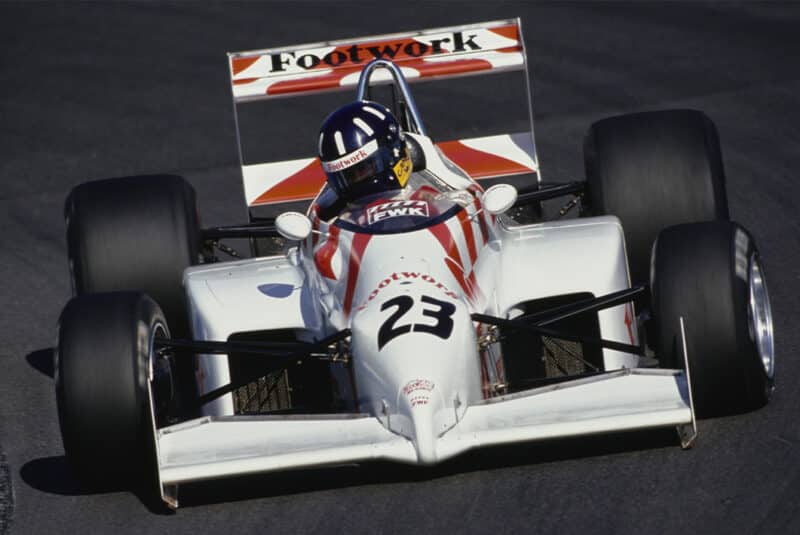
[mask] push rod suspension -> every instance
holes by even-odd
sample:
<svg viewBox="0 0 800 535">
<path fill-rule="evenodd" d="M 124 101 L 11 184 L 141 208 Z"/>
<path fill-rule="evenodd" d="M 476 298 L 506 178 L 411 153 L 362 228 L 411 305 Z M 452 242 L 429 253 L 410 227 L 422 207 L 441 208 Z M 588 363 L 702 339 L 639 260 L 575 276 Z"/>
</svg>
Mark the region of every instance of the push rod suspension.
<svg viewBox="0 0 800 535">
<path fill-rule="evenodd" d="M 521 206 L 536 202 L 542 201 L 569 195 L 578 195 L 582 194 L 585 188 L 585 182 L 579 181 L 561 184 L 544 184 L 538 185 L 536 189 L 519 191 L 515 206 Z"/>
</svg>

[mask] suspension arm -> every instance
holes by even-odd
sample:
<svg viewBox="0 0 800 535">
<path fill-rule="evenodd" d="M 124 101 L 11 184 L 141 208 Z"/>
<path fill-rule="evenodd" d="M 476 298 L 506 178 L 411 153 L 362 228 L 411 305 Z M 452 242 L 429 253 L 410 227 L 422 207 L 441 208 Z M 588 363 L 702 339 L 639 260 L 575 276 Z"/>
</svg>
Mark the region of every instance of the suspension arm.
<svg viewBox="0 0 800 535">
<path fill-rule="evenodd" d="M 330 345 L 342 341 L 351 335 L 350 329 L 345 329 L 315 342 L 244 342 L 193 340 L 158 338 L 154 339 L 154 348 L 158 351 L 163 352 L 217 354 L 228 354 L 232 353 L 250 355 L 283 357 L 307 354 L 312 355 L 318 353 L 327 354 Z"/>
<path fill-rule="evenodd" d="M 585 187 L 585 182 L 579 181 L 560 184 L 548 184 L 538 185 L 535 189 L 525 190 L 520 190 L 514 206 L 520 206 L 568 195 L 581 195 Z"/>
<path fill-rule="evenodd" d="M 609 349 L 636 354 L 641 356 L 645 354 L 644 348 L 640 346 L 593 337 L 570 333 L 545 327 L 560 320 L 573 316 L 605 309 L 631 301 L 638 295 L 647 289 L 641 285 L 591 299 L 587 299 L 512 319 L 506 319 L 484 314 L 475 313 L 471 315 L 472 319 L 479 322 L 507 328 L 530 331 L 540 335 L 598 346 Z"/>
<path fill-rule="evenodd" d="M 498 326 L 529 331 L 544 336 L 598 346 L 609 349 L 640 355 L 644 355 L 644 347 L 598 338 L 565 332 L 514 320 L 510 320 L 482 314 L 471 314 L 472 319 L 479 322 Z"/>
<path fill-rule="evenodd" d="M 280 237 L 274 224 L 274 220 L 265 219 L 261 221 L 239 225 L 212 227 L 201 230 L 202 241 L 214 241 L 222 239 L 235 238 L 250 238 L 273 237 Z"/>
<path fill-rule="evenodd" d="M 158 352 L 220 354 L 238 354 L 259 356 L 274 361 L 268 366 L 261 369 L 240 381 L 228 383 L 198 397 L 196 405 L 201 406 L 252 382 L 257 379 L 288 367 L 291 362 L 304 359 L 322 359 L 330 357 L 330 346 L 343 341 L 351 335 L 350 329 L 344 329 L 314 343 L 298 342 L 245 342 L 201 341 L 158 338 L 154 339 L 154 347 Z"/>
<path fill-rule="evenodd" d="M 590 298 L 552 308 L 532 314 L 522 316 L 514 319 L 514 321 L 522 321 L 536 324 L 542 326 L 550 324 L 569 317 L 586 313 L 607 309 L 631 301 L 637 296 L 647 290 L 647 287 L 643 285 L 638 285 L 627 289 L 597 297 Z"/>
</svg>

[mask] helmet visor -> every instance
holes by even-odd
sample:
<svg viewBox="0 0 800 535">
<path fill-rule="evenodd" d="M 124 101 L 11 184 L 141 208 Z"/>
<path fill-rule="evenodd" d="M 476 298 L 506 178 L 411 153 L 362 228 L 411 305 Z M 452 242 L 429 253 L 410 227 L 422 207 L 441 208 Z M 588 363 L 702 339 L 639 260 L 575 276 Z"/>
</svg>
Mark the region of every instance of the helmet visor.
<svg viewBox="0 0 800 535">
<path fill-rule="evenodd" d="M 372 157 L 340 172 L 343 178 L 351 184 L 354 184 L 376 176 L 385 169 L 384 161 L 379 151 Z"/>
<path fill-rule="evenodd" d="M 378 180 L 382 182 L 390 179 L 391 171 L 389 166 L 392 152 L 388 147 L 376 147 L 377 149 L 362 160 L 343 168 L 338 162 L 323 162 L 322 164 L 331 183 L 336 185 L 340 194 L 352 194 L 357 189 L 362 193 L 360 186 Z M 386 189 L 387 184 L 377 189 Z"/>
</svg>

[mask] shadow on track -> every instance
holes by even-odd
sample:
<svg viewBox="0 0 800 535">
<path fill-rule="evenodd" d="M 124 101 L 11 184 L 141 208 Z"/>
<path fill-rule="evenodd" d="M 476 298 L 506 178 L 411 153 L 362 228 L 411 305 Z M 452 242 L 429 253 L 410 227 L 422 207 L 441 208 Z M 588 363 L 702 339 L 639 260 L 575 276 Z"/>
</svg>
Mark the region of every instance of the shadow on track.
<svg viewBox="0 0 800 535">
<path fill-rule="evenodd" d="M 35 489 L 54 494 L 72 496 L 78 496 L 94 494 L 94 492 L 82 488 L 74 476 L 65 456 L 55 456 L 31 460 L 22 466 L 20 470 L 20 477 L 29 485 Z"/>
<path fill-rule="evenodd" d="M 166 514 L 170 512 L 160 499 L 157 493 L 157 485 L 152 479 L 142 482 L 141 486 L 134 489 L 128 488 L 121 485 L 104 487 L 90 486 L 82 484 L 72 468 L 64 455 L 34 459 L 24 464 L 20 470 L 20 476 L 23 481 L 33 488 L 46 493 L 69 496 L 84 496 L 115 492 L 132 492 L 149 511 L 155 514 Z M 50 347 L 34 351 L 26 355 L 25 359 L 32 368 L 50 378 L 54 378 L 54 348 Z"/>
<path fill-rule="evenodd" d="M 24 464 L 20 470 L 20 476 L 23 481 L 34 489 L 47 493 L 66 496 L 86 496 L 118 492 L 132 492 L 151 513 L 160 515 L 172 513 L 163 503 L 158 496 L 157 485 L 150 477 L 139 486 L 133 489 L 122 486 L 108 486 L 102 487 L 86 485 L 80 482 L 65 456 L 57 456 L 34 459 Z"/>
<path fill-rule="evenodd" d="M 385 462 L 375 462 L 331 468 L 321 468 L 253 475 L 181 486 L 179 496 L 181 508 L 224 502 L 231 502 L 371 485 L 423 482 L 467 473 L 534 465 L 635 451 L 678 446 L 677 433 L 671 429 L 621 433 L 610 435 L 562 439 L 544 442 L 492 447 L 471 452 L 433 467 L 410 466 Z"/>
<path fill-rule="evenodd" d="M 609 455 L 639 450 L 676 447 L 677 436 L 673 429 L 665 429 L 556 440 L 539 443 L 494 447 L 470 452 L 434 467 L 420 467 L 382 462 L 261 474 L 181 485 L 179 495 L 181 508 L 228 502 L 302 494 L 319 491 L 374 485 L 422 482 L 467 473 Z M 160 515 L 171 513 L 159 499 L 154 481 L 145 482 L 137 489 L 115 488 L 89 488 L 80 483 L 63 455 L 31 460 L 20 469 L 20 477 L 30 486 L 40 491 L 59 495 L 80 496 L 123 491 L 132 492 L 151 513 Z"/>
<path fill-rule="evenodd" d="M 31 352 L 25 358 L 29 365 L 41 373 L 51 378 L 54 378 L 54 348 L 51 347 Z"/>
</svg>

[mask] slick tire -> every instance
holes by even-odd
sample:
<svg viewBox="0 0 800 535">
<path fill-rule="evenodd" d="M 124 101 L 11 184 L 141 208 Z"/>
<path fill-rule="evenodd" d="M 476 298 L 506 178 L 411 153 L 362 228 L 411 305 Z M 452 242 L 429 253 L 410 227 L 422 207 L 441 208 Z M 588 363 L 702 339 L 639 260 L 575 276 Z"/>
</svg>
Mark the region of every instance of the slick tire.
<svg viewBox="0 0 800 535">
<path fill-rule="evenodd" d="M 108 179 L 84 183 L 74 188 L 66 200 L 65 211 L 69 263 L 74 295 L 119 291 L 141 291 L 152 297 L 162 309 L 175 338 L 190 339 L 191 333 L 186 298 L 182 282 L 185 268 L 199 263 L 202 244 L 195 190 L 183 177 L 171 175 L 150 175 Z M 192 402 L 197 396 L 193 361 L 184 359 L 178 361 L 174 372 L 177 383 L 177 411 L 188 418 L 197 414 Z"/>
<path fill-rule="evenodd" d="M 659 234 L 653 252 L 652 309 L 656 330 L 656 352 L 663 367 L 674 369 L 684 368 L 679 317 L 684 319 L 687 352 L 694 405 L 698 417 L 710 417 L 739 413 L 760 407 L 768 401 L 773 386 L 774 370 L 774 352 L 771 309 L 760 258 L 753 239 L 745 229 L 736 223 L 720 221 L 679 225 L 665 229 Z"/>
<path fill-rule="evenodd" d="M 166 321 L 158 305 L 146 295 L 138 292 L 113 292 L 79 296 L 68 302 L 60 317 L 55 362 L 55 381 L 59 422 L 66 455 L 78 478 L 90 486 L 128 488 L 141 481 L 142 475 L 151 472 L 155 456 L 150 400 L 148 393 L 148 374 L 153 338 L 157 336 L 169 337 Z"/>
<path fill-rule="evenodd" d="M 74 295 L 125 290 L 146 292 L 161 306 L 176 337 L 189 338 L 190 330 L 182 279 L 185 268 L 199 263 L 201 242 L 195 191 L 184 178 L 171 175 L 152 175 L 108 179 L 85 183 L 74 188 L 68 197 L 65 206 L 68 252 Z"/>
<path fill-rule="evenodd" d="M 701 112 L 690 110 L 669 110 L 630 114 L 608 118 L 595 123 L 590 127 L 584 142 L 584 155 L 587 183 L 584 207 L 587 215 L 616 215 L 620 220 L 624 230 L 632 284 L 645 283 L 649 277 L 650 255 L 653 242 L 662 229 L 676 224 L 716 220 L 729 220 L 723 167 L 717 130 L 711 120 Z"/>
</svg>

